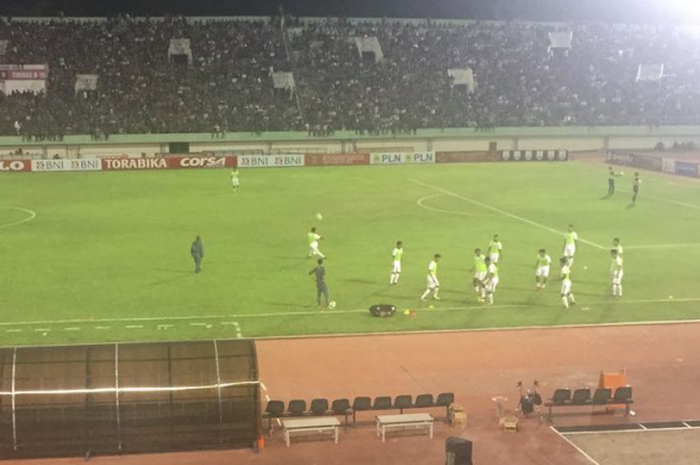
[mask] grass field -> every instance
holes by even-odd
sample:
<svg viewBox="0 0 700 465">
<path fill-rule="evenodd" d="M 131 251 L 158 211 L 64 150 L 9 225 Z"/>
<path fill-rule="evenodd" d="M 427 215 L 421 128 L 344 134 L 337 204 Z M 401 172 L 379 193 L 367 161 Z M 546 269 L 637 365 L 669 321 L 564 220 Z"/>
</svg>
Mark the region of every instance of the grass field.
<svg viewBox="0 0 700 465">
<path fill-rule="evenodd" d="M 2 176 L 0 204 L 0 346 L 86 342 L 182 339 L 577 324 L 700 318 L 700 289 L 697 283 L 700 254 L 700 187 L 696 181 L 645 172 L 638 206 L 629 208 L 631 173 L 618 180 L 618 193 L 610 199 L 601 198 L 608 188 L 605 165 L 574 163 L 490 164 L 259 170 L 242 171 L 243 188 L 237 195 L 230 192 L 226 170 L 199 171 L 23 174 Z M 534 263 L 537 249 L 545 246 L 556 263 L 563 246 L 562 231 L 573 222 L 582 240 L 572 274 L 578 305 L 570 310 L 562 309 L 556 279 L 542 295 L 534 291 Z M 484 248 L 494 233 L 499 233 L 504 245 L 496 303 L 491 308 L 477 304 L 471 290 L 472 250 L 477 246 Z M 324 238 L 320 248 L 327 256 L 327 281 L 337 310 L 320 312 L 315 305 L 315 285 L 308 273 L 314 262 L 307 258 L 306 232 L 315 224 Z M 608 248 L 616 235 L 625 247 L 625 296 L 619 301 L 610 297 Z M 434 252 L 441 252 L 441 299 L 432 311 L 419 298 L 424 289 L 427 264 Z M 389 287 L 390 253 L 397 239 L 405 242 L 404 271 L 399 286 Z M 418 312 L 415 317 L 371 318 L 366 310 L 373 303 L 389 303 Z M 205 249 L 203 273 L 195 276 L 188 246 L 198 233 L 203 237 Z M 323 221 L 316 221 L 315 212 L 323 212 Z"/>
</svg>

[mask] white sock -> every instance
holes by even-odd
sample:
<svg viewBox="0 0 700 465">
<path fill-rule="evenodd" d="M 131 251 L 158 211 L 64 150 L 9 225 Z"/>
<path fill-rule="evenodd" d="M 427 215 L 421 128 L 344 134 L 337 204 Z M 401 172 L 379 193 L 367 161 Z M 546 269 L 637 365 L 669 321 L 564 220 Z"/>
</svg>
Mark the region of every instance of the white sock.
<svg viewBox="0 0 700 465">
<path fill-rule="evenodd" d="M 421 298 L 422 299 L 424 300 L 429 294 L 431 290 L 429 289 L 427 289 L 423 294 Z"/>
<path fill-rule="evenodd" d="M 622 285 L 620 285 L 622 284 L 618 285 L 618 296 L 620 296 L 620 298 L 623 294 L 622 289 Z"/>
<path fill-rule="evenodd" d="M 568 295 L 569 301 L 572 303 L 570 304 L 575 304 L 575 299 L 573 295 L 574 294 L 570 294 Z"/>
<path fill-rule="evenodd" d="M 489 304 L 493 304 L 494 299 L 493 294 L 494 293 L 489 293 L 488 296 L 488 302 Z"/>
<path fill-rule="evenodd" d="M 396 272 L 394 282 L 395 284 L 398 283 L 400 276 L 400 275 L 401 274 L 397 273 Z"/>
<path fill-rule="evenodd" d="M 433 294 L 434 298 L 438 299 L 438 295 L 439 287 L 436 287 Z"/>
<path fill-rule="evenodd" d="M 568 301 L 566 296 L 562 296 L 562 301 L 564 305 L 565 308 L 569 308 L 569 306 Z"/>
</svg>

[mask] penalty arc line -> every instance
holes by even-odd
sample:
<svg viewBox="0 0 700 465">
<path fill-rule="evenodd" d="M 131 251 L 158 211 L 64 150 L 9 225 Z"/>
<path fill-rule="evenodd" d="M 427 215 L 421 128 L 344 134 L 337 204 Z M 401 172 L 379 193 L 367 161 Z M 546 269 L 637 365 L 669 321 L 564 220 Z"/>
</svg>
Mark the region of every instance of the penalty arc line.
<svg viewBox="0 0 700 465">
<path fill-rule="evenodd" d="M 449 195 L 444 193 L 439 193 L 420 198 L 416 201 L 416 205 L 422 208 L 432 211 L 445 214 L 465 216 L 475 217 L 495 216 L 497 215 L 485 214 L 471 213 L 456 211 L 446 210 L 426 205 L 424 203 L 426 200 Z"/>
<path fill-rule="evenodd" d="M 468 202 L 481 207 L 498 213 L 502 215 L 531 225 L 543 229 L 561 236 L 565 236 L 563 232 L 520 216 L 508 212 L 500 209 L 450 191 L 437 186 L 430 185 L 420 181 L 412 179 L 411 182 L 429 188 Z M 579 238 L 579 241 L 586 244 L 601 250 L 606 250 L 606 248 L 596 243 L 583 239 Z"/>
<path fill-rule="evenodd" d="M 37 215 L 34 211 L 20 207 L 0 206 L 0 209 L 9 209 L 21 211 L 29 214 L 29 217 L 22 220 L 7 224 L 0 225 L 0 229 L 4 229 L 20 225 L 26 223 L 35 219 Z"/>
</svg>

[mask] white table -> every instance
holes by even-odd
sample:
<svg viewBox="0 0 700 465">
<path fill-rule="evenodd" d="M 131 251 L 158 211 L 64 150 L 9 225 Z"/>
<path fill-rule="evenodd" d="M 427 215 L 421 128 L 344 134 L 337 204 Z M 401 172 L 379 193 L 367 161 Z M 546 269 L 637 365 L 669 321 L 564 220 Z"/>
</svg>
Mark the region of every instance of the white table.
<svg viewBox="0 0 700 465">
<path fill-rule="evenodd" d="M 387 429 L 391 429 L 424 428 L 429 430 L 430 439 L 433 439 L 434 425 L 434 419 L 429 413 L 421 413 L 417 414 L 410 414 L 388 415 L 376 416 L 377 437 L 382 436 L 382 442 L 385 442 L 386 433 Z"/>
<path fill-rule="evenodd" d="M 333 432 L 335 444 L 338 444 L 338 434 L 340 422 L 336 417 L 318 417 L 316 418 L 284 419 L 282 423 L 285 430 L 285 440 L 288 448 L 290 446 L 292 434 L 297 433 L 316 433 L 320 434 L 326 432 Z"/>
</svg>

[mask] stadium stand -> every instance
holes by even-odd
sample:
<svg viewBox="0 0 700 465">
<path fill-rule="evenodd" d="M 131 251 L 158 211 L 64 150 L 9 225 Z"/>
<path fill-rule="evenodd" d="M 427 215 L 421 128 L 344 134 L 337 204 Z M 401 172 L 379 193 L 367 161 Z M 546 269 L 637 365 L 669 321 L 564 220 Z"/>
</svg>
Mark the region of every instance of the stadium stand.
<svg viewBox="0 0 700 465">
<path fill-rule="evenodd" d="M 313 135 L 326 136 L 339 129 L 366 133 L 403 133 L 425 128 L 520 126 L 697 124 L 700 119 L 700 38 L 684 28 L 497 22 L 320 19 L 232 18 L 116 18 L 104 19 L 0 20 L 0 41 L 7 41 L 0 64 L 49 64 L 47 93 L 0 95 L 0 134 L 52 140 L 70 134 L 90 134 L 101 140 L 115 134 L 192 132 L 209 133 L 306 130 Z M 190 66 L 168 58 L 170 39 L 190 39 L 192 54 Z M 76 90 L 76 75 L 85 73 L 99 76 L 96 90 Z M 473 71 L 473 86 L 455 86 L 448 70 Z M 550 33 L 571 33 L 570 48 L 550 48 Z M 378 54 L 359 53 L 357 38 L 376 45 Z M 274 76 L 292 72 L 294 80 L 277 89 Z M 663 64 L 659 76 L 652 75 Z"/>
</svg>

